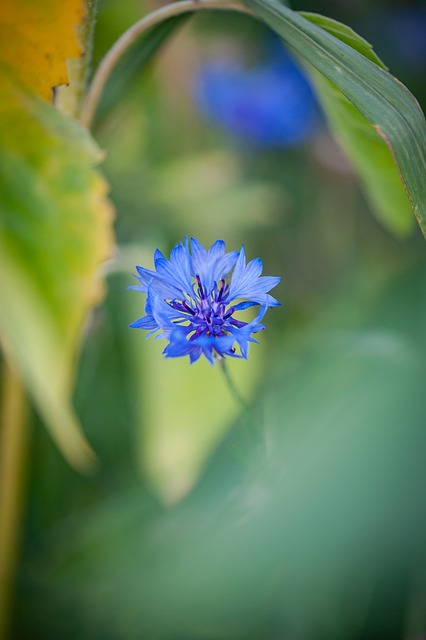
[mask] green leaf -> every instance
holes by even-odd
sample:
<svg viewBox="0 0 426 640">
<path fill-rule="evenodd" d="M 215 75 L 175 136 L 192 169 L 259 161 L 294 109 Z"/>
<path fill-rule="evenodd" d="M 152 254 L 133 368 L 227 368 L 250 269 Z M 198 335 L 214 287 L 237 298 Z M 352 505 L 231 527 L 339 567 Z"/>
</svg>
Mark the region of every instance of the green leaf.
<svg viewBox="0 0 426 640">
<path fill-rule="evenodd" d="M 45 0 L 41 2 L 29 2 L 25 0 L 5 1 L 2 5 L 0 20 L 0 37 L 2 44 L 0 56 L 2 62 L 16 79 L 29 90 L 48 100 L 52 100 L 52 88 L 69 82 L 67 60 L 79 58 L 82 54 L 82 48 L 77 33 L 78 26 L 87 20 L 85 0 Z"/>
<path fill-rule="evenodd" d="M 382 68 L 387 70 L 387 67 L 374 51 L 372 45 L 358 34 L 350 27 L 331 18 L 318 14 L 307 12 L 297 12 L 311 22 L 317 25 L 366 57 Z"/>
<path fill-rule="evenodd" d="M 361 178 L 367 179 L 366 190 L 379 212 L 380 217 L 388 222 L 395 230 L 403 232 L 407 230 L 404 214 L 400 215 L 397 208 L 404 206 L 403 194 L 392 184 L 397 182 L 397 176 L 391 165 L 390 156 L 394 159 L 412 209 L 425 236 L 426 234 L 426 129 L 424 116 L 417 102 L 409 90 L 384 69 L 367 43 L 345 26 L 323 17 L 299 14 L 289 9 L 276 0 L 245 0 L 245 4 L 251 8 L 255 14 L 280 35 L 293 52 L 341 91 L 343 95 L 363 117 L 358 119 L 355 112 L 322 82 L 318 86 L 327 111 L 338 134 L 346 129 L 342 142 L 358 169 L 364 161 L 368 166 L 363 165 Z M 389 148 L 390 154 L 386 155 L 384 149 L 373 135 L 367 134 L 364 119 L 373 127 Z M 379 193 L 392 187 L 392 195 Z M 391 204 L 394 196 L 398 203 L 396 207 Z M 368 160 L 370 152 L 374 158 L 374 163 Z"/>
<path fill-rule="evenodd" d="M 5 75 L 1 78 L 0 107 L 0 132 L 2 143 L 0 155 L 0 295 L 2 302 L 0 313 L 0 335 L 6 351 L 38 408 L 52 435 L 70 463 L 80 468 L 87 466 L 93 458 L 90 449 L 82 435 L 70 403 L 75 355 L 80 341 L 82 325 L 89 309 L 103 294 L 98 272 L 100 263 L 110 253 L 111 237 L 111 213 L 105 197 L 106 183 L 93 168 L 101 160 L 101 153 L 86 131 L 43 101 L 26 93 L 15 85 Z"/>
<path fill-rule="evenodd" d="M 350 159 L 360 178 L 373 210 L 384 225 L 397 235 L 407 235 L 413 228 L 414 222 L 409 201 L 398 175 L 397 169 L 386 143 L 369 123 L 334 84 L 330 82 L 310 65 L 304 64 L 316 88 L 318 96 L 335 136 Z M 383 68 L 385 68 L 382 62 L 373 51 L 371 45 L 359 36 L 351 29 L 331 19 L 315 14 L 303 13 L 302 15 L 315 24 L 317 24 Z"/>
<path fill-rule="evenodd" d="M 331 83 L 310 65 L 306 67 L 316 89 L 319 100 L 327 117 L 332 130 L 341 146 L 346 153 L 361 180 L 364 191 L 377 218 L 391 231 L 396 235 L 404 236 L 410 233 L 415 225 L 415 221 L 407 195 L 399 178 L 398 171 L 388 147 L 383 139 L 335 85 Z"/>
</svg>

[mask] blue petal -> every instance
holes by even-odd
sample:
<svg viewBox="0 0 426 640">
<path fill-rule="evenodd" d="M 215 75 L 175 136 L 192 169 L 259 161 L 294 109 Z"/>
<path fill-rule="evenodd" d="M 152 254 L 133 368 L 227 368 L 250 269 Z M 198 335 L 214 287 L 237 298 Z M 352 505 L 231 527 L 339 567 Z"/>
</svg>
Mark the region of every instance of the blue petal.
<svg viewBox="0 0 426 640">
<path fill-rule="evenodd" d="M 170 341 L 168 345 L 164 348 L 163 354 L 167 357 L 180 357 L 188 355 L 196 349 L 195 345 L 188 341 L 185 336 L 181 334 L 177 331 L 172 331 L 169 337 Z"/>
<path fill-rule="evenodd" d="M 156 260 L 156 266 L 157 272 L 156 277 L 164 284 L 174 289 L 174 296 L 180 295 L 184 292 L 187 293 L 191 292 L 191 287 L 190 274 L 186 275 L 185 272 L 185 253 L 177 252 L 173 253 L 174 249 L 171 255 L 173 262 L 170 261 L 163 257 Z"/>
<path fill-rule="evenodd" d="M 155 275 L 155 273 L 149 270 L 139 266 L 135 266 L 138 273 L 138 275 L 134 274 L 134 275 L 141 284 L 143 287 L 147 288 L 152 281 L 152 280 Z"/>
<path fill-rule="evenodd" d="M 207 293 L 211 292 L 214 282 L 218 282 L 230 272 L 234 265 L 238 256 L 238 252 L 225 253 L 225 242 L 222 240 L 218 240 L 212 245 L 208 251 L 194 238 L 191 238 L 191 251 L 192 255 L 191 262 L 191 271 L 193 276 L 199 275 L 202 283 L 206 287 Z"/>
<path fill-rule="evenodd" d="M 269 291 L 273 288 L 278 285 L 281 280 L 281 277 L 266 276 L 262 276 L 262 277 L 258 279 L 258 284 L 255 286 L 260 287 L 265 291 L 267 292 Z"/>
<path fill-rule="evenodd" d="M 155 292 L 152 302 L 152 314 L 158 326 L 165 331 L 175 329 L 176 326 L 174 322 L 180 318 L 180 314 L 167 303 L 158 292 Z"/>
<path fill-rule="evenodd" d="M 162 252 L 157 248 L 154 252 L 154 265 L 156 270 L 158 270 L 158 261 L 162 260 L 166 260 L 166 259 Z"/>
<path fill-rule="evenodd" d="M 244 246 L 243 246 L 233 272 L 228 299 L 228 303 L 235 299 L 242 298 L 246 298 L 252 302 L 268 306 L 278 306 L 278 301 L 267 293 L 271 289 L 277 285 L 281 278 L 278 277 L 260 276 L 263 267 L 262 262 L 259 258 L 253 259 L 246 267 L 245 258 Z"/>
<path fill-rule="evenodd" d="M 208 294 L 210 293 L 215 279 L 214 266 L 208 253 L 205 249 L 195 238 L 191 238 L 191 271 L 194 278 L 198 275 Z"/>
<path fill-rule="evenodd" d="M 198 347 L 193 349 L 192 350 L 189 354 L 190 360 L 190 364 L 192 364 L 198 360 L 201 356 L 202 354 L 202 350 Z"/>
<path fill-rule="evenodd" d="M 261 258 L 255 258 L 248 263 L 246 267 L 244 276 L 246 280 L 254 280 L 260 276 L 262 272 L 263 268 L 263 264 Z"/>
<path fill-rule="evenodd" d="M 207 251 L 200 242 L 193 237 L 191 237 L 191 252 L 192 274 L 195 276 L 199 268 L 203 268 L 205 262 L 207 257 Z"/>
<path fill-rule="evenodd" d="M 232 305 L 235 311 L 243 310 L 248 308 L 259 304 L 259 302 L 249 301 L 246 301 L 239 303 L 236 305 Z"/>
<path fill-rule="evenodd" d="M 136 290 L 145 293 L 147 292 L 147 287 L 146 287 L 142 285 L 132 285 L 127 287 L 128 290 Z"/>
<path fill-rule="evenodd" d="M 208 252 L 209 259 L 211 260 L 215 260 L 219 259 L 224 255 L 225 251 L 225 242 L 222 240 L 216 240 L 210 248 Z"/>
<path fill-rule="evenodd" d="M 159 291 L 164 297 L 173 298 L 181 295 L 181 289 L 174 284 L 176 283 L 156 272 L 151 271 L 142 267 L 137 266 L 136 268 L 139 274 L 138 279 L 146 289 L 152 287 Z"/>
<path fill-rule="evenodd" d="M 189 340 L 183 331 L 178 328 L 171 332 L 169 336 L 170 343 L 164 350 L 165 357 L 179 357 L 189 355 L 191 363 L 199 359 L 202 354 L 212 364 L 214 364 L 214 352 L 223 357 L 229 356 L 238 357 L 230 352 L 235 342 L 235 337 L 231 335 L 217 338 L 202 336 L 194 340 Z"/>
<path fill-rule="evenodd" d="M 146 288 L 152 286 L 162 293 L 163 297 L 169 298 L 182 297 L 185 293 L 191 295 L 192 291 L 190 264 L 190 257 L 187 249 L 180 244 L 177 244 L 172 251 L 170 261 L 166 259 L 158 248 L 154 253 L 154 261 L 155 271 L 151 271 L 142 267 L 136 267 L 139 275 L 137 278 Z"/>
<path fill-rule="evenodd" d="M 203 353 L 210 363 L 214 365 L 214 359 L 213 352 L 225 358 L 228 355 L 232 355 L 230 352 L 235 342 L 235 338 L 231 335 L 215 338 L 211 336 L 207 337 L 204 336 L 193 341 L 202 348 Z"/>
<path fill-rule="evenodd" d="M 223 257 L 218 260 L 215 267 L 216 275 L 216 281 L 219 282 L 223 278 L 228 275 L 234 266 L 240 253 L 235 251 L 226 253 Z"/>
<path fill-rule="evenodd" d="M 192 289 L 191 276 L 191 263 L 188 251 L 183 245 L 179 244 L 174 247 L 171 253 L 170 262 L 174 270 L 174 275 L 176 279 L 182 286 L 182 290 L 190 293 Z"/>
<path fill-rule="evenodd" d="M 259 322 L 265 314 L 268 306 L 262 306 L 257 316 L 248 324 L 241 328 L 230 327 L 230 330 L 241 351 L 242 357 L 246 359 L 248 358 L 249 342 L 259 343 L 256 339 L 252 337 L 252 333 L 257 333 L 265 329 L 265 325 Z"/>
<path fill-rule="evenodd" d="M 241 283 L 243 279 L 246 261 L 245 260 L 245 250 L 243 245 L 242 247 L 235 265 L 231 280 L 230 287 L 229 299 L 234 299 L 236 296 L 233 291 L 238 291 Z"/>
<path fill-rule="evenodd" d="M 156 330 L 159 328 L 156 322 L 152 316 L 147 315 L 141 318 L 140 318 L 129 325 L 129 328 L 135 328 L 147 330 Z"/>
</svg>

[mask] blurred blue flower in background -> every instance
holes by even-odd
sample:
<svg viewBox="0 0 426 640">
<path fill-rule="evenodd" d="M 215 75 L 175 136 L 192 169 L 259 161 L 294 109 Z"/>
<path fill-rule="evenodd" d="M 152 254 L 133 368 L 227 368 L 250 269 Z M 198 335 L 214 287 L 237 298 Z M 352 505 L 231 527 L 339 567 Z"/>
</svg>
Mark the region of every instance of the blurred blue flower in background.
<svg viewBox="0 0 426 640">
<path fill-rule="evenodd" d="M 159 337 L 170 340 L 163 353 L 167 357 L 189 356 L 191 364 L 204 355 L 213 365 L 215 356 L 247 358 L 249 342 L 258 342 L 251 335 L 264 329 L 264 325 L 260 323 L 268 307 L 276 306 L 280 303 L 268 293 L 282 278 L 261 276 L 263 265 L 259 257 L 246 264 L 244 246 L 237 252 L 225 253 L 225 243 L 219 239 L 207 251 L 195 238 L 191 238 L 191 254 L 187 238 L 184 244 L 177 244 L 172 251 L 168 261 L 158 249 L 154 253 L 155 272 L 137 265 L 139 285 L 129 287 L 147 294 L 145 309 L 146 315 L 132 323 L 129 327 L 150 330 L 148 336 L 160 330 Z M 234 317 L 234 313 L 252 306 L 260 306 L 260 310 L 254 321 L 245 322 Z M 237 299 L 242 301 L 234 305 Z"/>
<path fill-rule="evenodd" d="M 252 68 L 244 68 L 240 61 L 230 56 L 219 57 L 207 63 L 200 68 L 194 80 L 194 100 L 201 113 L 213 122 L 218 124 L 228 133 L 241 138 L 252 145 L 260 147 L 285 147 L 299 145 L 311 137 L 319 123 L 319 112 L 313 92 L 302 71 L 284 49 L 280 42 L 273 39 L 261 64 Z"/>
</svg>

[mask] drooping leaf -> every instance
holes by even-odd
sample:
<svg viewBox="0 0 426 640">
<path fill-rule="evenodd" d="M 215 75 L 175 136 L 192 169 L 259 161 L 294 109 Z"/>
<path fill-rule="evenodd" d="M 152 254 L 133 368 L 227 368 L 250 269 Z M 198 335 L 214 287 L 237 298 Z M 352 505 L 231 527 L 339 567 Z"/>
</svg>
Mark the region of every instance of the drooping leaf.
<svg viewBox="0 0 426 640">
<path fill-rule="evenodd" d="M 102 291 L 98 272 L 100 264 L 111 252 L 111 212 L 105 196 L 107 184 L 93 168 L 101 160 L 101 153 L 87 132 L 46 103 L 17 87 L 6 74 L 2 74 L 0 86 L 0 135 L 2 142 L 0 154 L 0 295 L 2 302 L 0 312 L 0 336 L 5 348 L 57 443 L 70 462 L 81 467 L 89 463 L 90 451 L 79 431 L 78 423 L 70 405 L 73 366 L 83 323 L 89 308 L 100 298 Z"/>
<path fill-rule="evenodd" d="M 394 234 L 403 236 L 411 232 L 415 224 L 415 220 L 412 214 L 411 207 L 390 151 L 384 140 L 335 85 L 331 83 L 321 74 L 311 67 L 308 67 L 309 74 L 316 88 L 318 97 L 333 132 L 352 163 L 362 183 L 364 191 L 377 218 Z"/>
<path fill-rule="evenodd" d="M 348 26 L 333 19 L 323 15 L 307 12 L 299 12 L 299 14 L 311 22 L 317 25 L 366 57 L 382 68 L 387 70 L 387 67 L 374 51 L 373 46 Z"/>
<path fill-rule="evenodd" d="M 304 64 L 317 90 L 317 94 L 333 131 L 337 139 L 347 154 L 361 179 L 366 194 L 377 217 L 396 235 L 405 235 L 411 231 L 415 223 L 407 195 L 399 178 L 398 171 L 388 147 L 383 139 L 338 88 L 310 65 Z M 316 14 L 302 13 L 304 17 L 328 31 L 380 66 L 385 68 L 368 43 L 349 28 L 331 19 Z"/>
<path fill-rule="evenodd" d="M 254 13 L 280 35 L 297 57 L 306 62 L 340 90 L 343 95 L 373 128 L 391 150 L 387 157 L 375 138 L 366 133 L 363 119 L 354 118 L 354 112 L 346 107 L 344 102 L 336 106 L 336 94 L 331 93 L 328 86 L 324 92 L 326 107 L 338 132 L 346 129 L 343 144 L 358 168 L 370 148 L 376 160 L 368 165 L 376 171 L 372 176 L 366 168 L 361 177 L 365 178 L 368 172 L 367 190 L 374 204 L 380 207 L 380 216 L 400 231 L 407 230 L 403 215 L 399 216 L 395 208 L 390 206 L 391 197 L 379 196 L 378 192 L 397 181 L 395 173 L 391 168 L 390 153 L 394 159 L 412 209 L 425 236 L 426 234 L 426 128 L 424 116 L 417 102 L 409 90 L 384 69 L 371 51 L 368 44 L 344 26 L 323 17 L 304 16 L 289 9 L 277 0 L 244 0 Z M 402 193 L 392 186 L 398 203 L 403 203 Z M 360 126 L 361 143 L 355 139 L 355 129 Z M 318 87 L 320 91 L 324 88 L 322 83 Z M 377 160 L 378 165 L 377 172 L 375 166 Z"/>
<path fill-rule="evenodd" d="M 85 0 L 44 0 L 40 3 L 26 0 L 5 0 L 2 4 L 0 15 L 0 40 L 2 44 L 1 60 L 21 83 L 38 95 L 48 99 L 52 99 L 52 87 L 68 83 L 66 59 L 79 57 L 82 53 L 75 27 L 83 21 L 85 13 Z"/>
</svg>

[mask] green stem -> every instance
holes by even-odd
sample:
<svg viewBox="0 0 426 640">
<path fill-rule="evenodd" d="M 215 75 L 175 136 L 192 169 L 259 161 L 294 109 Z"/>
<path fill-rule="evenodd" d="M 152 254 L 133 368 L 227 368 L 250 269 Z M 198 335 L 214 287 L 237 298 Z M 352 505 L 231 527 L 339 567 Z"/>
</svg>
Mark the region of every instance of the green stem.
<svg viewBox="0 0 426 640">
<path fill-rule="evenodd" d="M 244 431 L 248 441 L 249 445 L 258 445 L 260 441 L 259 437 L 259 433 L 255 423 L 254 423 L 251 409 L 246 401 L 236 386 L 232 377 L 230 374 L 225 358 L 220 358 L 219 363 L 220 367 L 228 387 L 232 396 L 242 411 L 242 422 L 245 427 Z"/>
<path fill-rule="evenodd" d="M 14 581 L 18 559 L 21 534 L 21 525 L 23 513 L 23 502 L 27 446 L 26 418 L 27 414 L 27 407 L 24 391 L 19 380 L 6 363 L 3 374 L 2 399 L 0 418 L 0 640 L 6 640 L 9 634 L 10 614 L 14 588 Z"/>
<path fill-rule="evenodd" d="M 80 121 L 85 127 L 90 128 L 98 103 L 107 80 L 118 61 L 131 45 L 143 34 L 154 26 L 172 17 L 186 13 L 208 9 L 231 10 L 251 14 L 251 11 L 237 0 L 181 0 L 162 7 L 152 12 L 130 27 L 113 45 L 103 59 L 95 73 L 87 93 L 85 103 L 81 111 Z"/>
<path fill-rule="evenodd" d="M 219 362 L 220 366 L 229 389 L 236 402 L 241 408 L 245 413 L 249 413 L 249 407 L 245 400 L 239 391 L 234 382 L 230 374 L 225 358 L 222 358 Z"/>
</svg>

